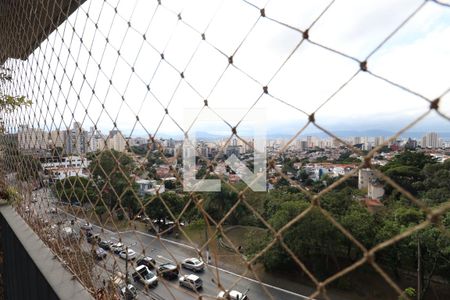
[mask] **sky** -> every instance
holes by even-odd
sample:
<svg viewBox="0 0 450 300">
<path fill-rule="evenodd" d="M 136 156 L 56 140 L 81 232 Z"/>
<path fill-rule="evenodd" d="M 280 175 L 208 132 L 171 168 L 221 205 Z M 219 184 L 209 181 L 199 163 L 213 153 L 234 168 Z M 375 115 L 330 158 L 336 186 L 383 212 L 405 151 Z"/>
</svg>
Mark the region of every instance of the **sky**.
<svg viewBox="0 0 450 300">
<path fill-rule="evenodd" d="M 17 113 L 22 122 L 49 130 L 69 126 L 76 119 L 87 129 L 94 124 L 105 133 L 116 126 L 126 135 L 141 136 L 148 134 L 167 135 L 180 134 L 189 128 L 214 133 L 238 125 L 238 130 L 254 126 L 245 117 L 248 110 L 264 111 L 260 118 L 270 133 L 295 133 L 306 124 L 309 114 L 314 112 L 317 123 L 330 130 L 371 129 L 397 131 L 428 110 L 429 103 L 421 98 L 360 70 L 359 61 L 367 60 L 368 69 L 375 74 L 433 100 L 441 96 L 450 86 L 450 8 L 429 1 L 403 0 L 337 0 L 333 2 L 321 0 L 247 0 L 198 0 L 162 1 L 163 5 L 151 0 L 108 0 L 104 1 L 88 1 L 64 23 L 25 61 L 8 61 L 14 71 L 20 87 L 15 91 L 33 100 L 33 108 Z M 433 113 L 412 130 L 427 131 L 450 131 L 449 121 Z M 197 111 L 201 114 L 202 109 L 216 111 L 217 122 L 201 122 L 202 117 L 191 126 Z M 450 92 L 441 98 L 440 111 L 450 117 Z M 419 11 L 397 32 L 386 40 L 394 30 L 422 5 Z M 302 32 L 308 29 L 309 41 L 302 41 Z M 227 59 L 233 56 L 233 65 Z M 209 108 L 204 108 L 206 98 Z M 265 17 L 260 15 L 264 7 Z M 263 93 L 266 85 L 269 93 Z"/>
</svg>

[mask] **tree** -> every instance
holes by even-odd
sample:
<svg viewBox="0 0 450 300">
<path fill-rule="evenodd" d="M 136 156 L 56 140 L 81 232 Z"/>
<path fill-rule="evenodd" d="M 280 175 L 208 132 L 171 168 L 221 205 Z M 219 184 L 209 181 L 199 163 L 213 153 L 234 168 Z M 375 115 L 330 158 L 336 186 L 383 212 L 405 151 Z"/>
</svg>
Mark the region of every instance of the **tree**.
<svg viewBox="0 0 450 300">
<path fill-rule="evenodd" d="M 101 222 L 103 222 L 103 215 L 107 212 L 107 208 L 104 205 L 100 204 L 102 205 L 97 205 L 94 210 L 97 216 L 99 216 Z"/>
<path fill-rule="evenodd" d="M 360 242 L 367 248 L 369 249 L 374 246 L 374 242 L 373 237 L 377 231 L 378 225 L 375 218 L 373 214 L 369 213 L 366 208 L 359 204 L 353 201 L 351 205 L 347 207 L 347 212 L 340 214 L 338 221 L 345 228 Z M 346 246 L 346 256 L 352 260 L 356 260 L 360 255 L 359 249 L 351 240 L 344 238 L 341 243 Z"/>
<path fill-rule="evenodd" d="M 421 169 L 413 166 L 401 165 L 392 165 L 392 167 L 386 170 L 384 173 L 402 187 L 413 194 L 417 194 L 421 184 L 422 180 L 424 179 L 421 173 Z M 394 188 L 388 184 L 386 184 L 385 189 L 388 195 L 393 192 Z"/>
<path fill-rule="evenodd" d="M 144 145 L 132 146 L 130 147 L 130 151 L 138 155 L 145 156 L 148 150 L 147 149 L 147 144 L 142 144 Z"/>
<path fill-rule="evenodd" d="M 165 189 L 169 190 L 177 188 L 176 187 L 176 182 L 169 180 L 165 180 L 164 183 Z"/>
<path fill-rule="evenodd" d="M 75 203 L 76 202 L 80 202 L 81 204 L 88 203 L 95 205 L 99 199 L 97 190 L 95 188 L 95 183 L 90 179 L 76 176 L 72 176 L 55 182 L 55 191 L 59 199 L 65 202 Z"/>
<path fill-rule="evenodd" d="M 397 155 L 387 164 L 381 170 L 385 171 L 394 167 L 401 166 L 406 166 L 415 167 L 421 170 L 428 164 L 436 164 L 436 159 L 424 153 L 406 150 L 405 151 Z"/>
<path fill-rule="evenodd" d="M 39 174 L 42 170 L 42 167 L 40 161 L 36 158 L 30 155 L 26 155 L 20 154 L 14 159 L 17 159 L 17 166 L 16 164 L 17 172 L 17 176 L 18 180 L 25 181 L 38 181 L 40 178 Z"/>
<path fill-rule="evenodd" d="M 23 96 L 13 96 L 4 94 L 0 92 L 0 112 L 12 112 L 17 109 L 24 106 L 30 106 L 32 103 L 32 101 L 27 99 Z M 0 83 L 9 82 L 13 80 L 10 70 L 0 65 Z M 1 121 L 0 126 L 0 134 L 5 132 L 4 124 Z"/>
<path fill-rule="evenodd" d="M 120 202 L 121 206 L 127 209 L 129 219 L 133 218 L 134 214 L 138 212 L 140 208 L 138 196 L 136 192 L 138 188 L 137 184 L 133 183 L 130 187 L 126 187 L 122 189 L 123 193 L 119 195 L 121 201 Z"/>
<path fill-rule="evenodd" d="M 355 157 L 350 157 L 353 153 L 350 151 L 346 151 L 341 154 L 340 155 L 338 159 L 333 162 L 333 163 L 348 164 L 356 164 L 361 162 L 361 160 Z"/>
<path fill-rule="evenodd" d="M 23 96 L 15 96 L 7 95 L 2 93 L 3 89 L 0 89 L 0 114 L 12 112 L 19 108 L 24 106 L 28 106 L 32 104 L 32 100 L 28 100 Z M 3 180 L 4 176 L 5 167 L 11 164 L 5 162 L 9 161 L 8 156 L 11 156 L 11 153 L 5 144 L 11 145 L 7 139 L 4 135 L 5 131 L 3 120 L 0 120 L 0 150 L 4 151 L 2 158 L 6 156 L 1 163 L 2 167 L 0 169 L 0 189 L 5 189 L 5 184 Z M 0 65 L 0 82 L 1 84 L 12 81 L 11 70 Z M 13 152 L 19 157 L 19 152 L 14 149 Z M 24 178 L 28 176 L 20 176 Z"/>
<path fill-rule="evenodd" d="M 431 280 L 434 275 L 438 274 L 445 278 L 449 278 L 450 274 L 450 237 L 444 234 L 435 226 L 431 226 L 419 232 L 414 236 L 409 239 L 409 244 L 410 248 L 416 248 L 418 242 L 421 249 L 422 280 L 423 284 L 422 291 L 417 291 L 421 293 L 423 300 L 429 289 Z M 449 219 L 449 213 L 445 218 Z M 450 228 L 447 226 L 446 230 L 449 230 Z"/>
<path fill-rule="evenodd" d="M 117 151 L 108 149 L 97 153 L 93 155 L 91 163 L 89 167 L 97 186 L 99 186 L 101 190 L 101 195 L 111 210 L 117 208 L 119 204 L 126 208 L 127 208 L 130 218 L 138 209 L 138 199 L 136 198 L 137 186 L 130 176 L 134 168 L 134 164 L 132 158 L 125 154 Z"/>
<path fill-rule="evenodd" d="M 150 196 L 145 199 L 146 206 L 145 211 L 148 217 L 152 219 L 161 219 L 170 218 L 169 209 L 176 219 L 183 209 L 185 201 L 181 196 L 174 192 L 170 191 L 162 194 L 158 197 Z"/>
<path fill-rule="evenodd" d="M 238 200 L 238 196 L 237 192 L 232 189 L 227 185 L 222 185 L 220 192 L 216 192 L 206 193 L 204 199 L 205 197 L 204 207 L 207 213 L 216 221 L 220 221 Z M 227 220 L 227 222 L 232 224 L 236 224 L 244 211 L 242 205 L 240 207 L 234 210 Z"/>
<path fill-rule="evenodd" d="M 132 158 L 124 153 L 116 151 L 112 149 L 108 149 L 97 153 L 92 157 L 93 162 L 90 165 L 90 169 L 95 179 L 97 177 L 105 178 L 119 176 L 127 177 L 125 176 L 130 173 L 134 166 Z"/>
</svg>

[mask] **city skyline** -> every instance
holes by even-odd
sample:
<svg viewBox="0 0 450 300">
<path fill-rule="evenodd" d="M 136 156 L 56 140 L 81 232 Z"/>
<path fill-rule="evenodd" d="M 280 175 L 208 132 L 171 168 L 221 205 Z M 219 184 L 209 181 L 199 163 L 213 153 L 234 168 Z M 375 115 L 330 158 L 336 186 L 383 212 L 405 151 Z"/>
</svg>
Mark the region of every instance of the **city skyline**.
<svg viewBox="0 0 450 300">
<path fill-rule="evenodd" d="M 116 129 L 111 130 L 107 133 L 103 133 L 92 126 L 89 131 L 85 130 L 79 122 L 74 122 L 73 127 L 66 130 L 56 130 L 48 132 L 40 129 L 29 128 L 25 126 L 21 126 L 19 131 L 17 132 L 19 147 L 23 149 L 43 149 L 62 148 L 64 153 L 81 154 L 107 149 L 113 149 L 121 152 L 125 151 L 128 147 L 145 145 L 149 143 L 151 137 L 135 136 L 125 136 L 120 130 Z M 415 149 L 419 147 L 432 149 L 445 148 L 450 148 L 450 139 L 442 136 L 437 132 L 427 132 L 415 137 L 408 135 L 404 135 L 399 137 L 395 140 L 386 144 L 390 147 L 393 145 L 403 146 L 409 149 Z M 302 149 L 325 148 L 335 148 L 340 146 L 340 142 L 333 137 L 323 135 L 306 134 L 298 136 L 291 144 L 290 147 Z M 390 135 L 377 134 L 377 132 L 372 132 L 373 135 L 364 135 L 353 132 L 353 135 L 341 136 L 342 140 L 363 150 L 370 150 L 375 147 L 380 145 L 389 140 Z M 209 142 L 213 144 L 220 144 L 226 142 L 230 136 L 210 135 L 203 135 L 198 131 L 197 144 L 199 145 L 205 142 Z M 171 137 L 160 137 L 156 138 L 165 143 L 167 148 L 172 148 L 169 152 L 172 156 L 176 152 L 175 149 L 183 143 L 183 139 L 179 139 Z M 274 135 L 266 137 L 268 143 L 268 147 L 278 144 L 284 144 L 290 140 L 291 136 L 279 136 Z M 247 145 L 237 137 L 233 137 L 229 143 L 228 147 L 236 147 L 238 143 L 245 149 L 247 149 Z M 251 139 L 251 137 L 240 136 L 244 139 Z"/>
</svg>

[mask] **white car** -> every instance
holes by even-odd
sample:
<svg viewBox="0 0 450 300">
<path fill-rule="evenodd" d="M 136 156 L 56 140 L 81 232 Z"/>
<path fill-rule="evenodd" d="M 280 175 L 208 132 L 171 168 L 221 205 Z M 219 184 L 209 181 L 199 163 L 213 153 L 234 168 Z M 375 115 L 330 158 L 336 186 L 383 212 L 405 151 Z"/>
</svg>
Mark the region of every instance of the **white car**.
<svg viewBox="0 0 450 300">
<path fill-rule="evenodd" d="M 188 274 L 190 275 L 185 275 L 180 277 L 179 280 L 179 285 L 191 289 L 195 291 L 201 289 L 202 287 L 202 280 L 197 276 L 193 274 Z"/>
<path fill-rule="evenodd" d="M 217 299 L 222 300 L 226 299 L 227 300 L 248 300 L 249 298 L 244 294 L 238 291 L 234 290 L 229 290 L 231 291 L 222 291 L 217 295 Z"/>
<path fill-rule="evenodd" d="M 117 254 L 124 250 L 124 244 L 120 242 L 119 242 L 112 244 L 110 248 L 112 252 Z"/>
<path fill-rule="evenodd" d="M 120 291 L 121 291 L 121 295 L 126 299 L 136 299 L 137 295 L 137 290 L 132 284 L 128 284 L 127 286 L 122 287 Z"/>
<path fill-rule="evenodd" d="M 126 259 L 131 260 L 135 259 L 137 254 L 136 253 L 135 251 L 129 248 L 129 249 L 121 251 L 119 254 L 119 255 L 122 259 Z"/>
<path fill-rule="evenodd" d="M 88 231 L 86 230 L 92 230 L 93 228 L 91 224 L 90 223 L 86 223 L 82 225 L 81 224 L 81 229 Z"/>
<path fill-rule="evenodd" d="M 145 266 L 141 265 L 136 268 L 134 274 L 133 272 L 132 277 L 135 282 L 138 281 L 142 282 L 144 285 L 149 286 L 156 286 L 158 283 L 158 277 Z"/>
<path fill-rule="evenodd" d="M 197 272 L 203 271 L 205 266 L 204 262 L 197 258 L 188 258 L 184 260 L 183 261 L 181 264 L 184 268 L 192 270 L 192 271 Z"/>
</svg>

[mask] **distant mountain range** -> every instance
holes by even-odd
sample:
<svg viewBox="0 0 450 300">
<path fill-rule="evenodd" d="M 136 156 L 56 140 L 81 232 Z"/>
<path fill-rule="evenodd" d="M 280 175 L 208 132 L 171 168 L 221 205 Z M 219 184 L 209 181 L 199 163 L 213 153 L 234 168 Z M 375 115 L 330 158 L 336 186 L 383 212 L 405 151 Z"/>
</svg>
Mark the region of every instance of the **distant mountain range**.
<svg viewBox="0 0 450 300">
<path fill-rule="evenodd" d="M 342 138 L 355 137 L 377 137 L 381 136 L 386 137 L 391 137 L 397 132 L 385 130 L 370 129 L 368 130 L 332 130 L 331 132 L 337 136 Z M 228 138 L 232 133 L 228 134 L 210 133 L 202 131 L 196 133 L 196 139 L 201 140 L 210 141 Z M 292 133 L 280 132 L 268 132 L 267 138 L 272 139 L 290 139 L 297 133 L 293 131 Z M 421 139 L 427 132 L 425 131 L 407 131 L 399 137 L 404 138 L 408 138 Z M 306 131 L 299 137 L 313 136 L 321 138 L 325 138 L 329 136 L 325 133 L 320 131 Z M 178 140 L 182 139 L 182 135 L 161 134 L 160 138 L 173 138 Z M 446 132 L 442 132 L 436 131 L 441 138 L 450 139 L 450 131 Z M 242 137 L 250 136 L 250 133 L 241 133 Z"/>
</svg>

